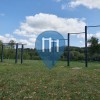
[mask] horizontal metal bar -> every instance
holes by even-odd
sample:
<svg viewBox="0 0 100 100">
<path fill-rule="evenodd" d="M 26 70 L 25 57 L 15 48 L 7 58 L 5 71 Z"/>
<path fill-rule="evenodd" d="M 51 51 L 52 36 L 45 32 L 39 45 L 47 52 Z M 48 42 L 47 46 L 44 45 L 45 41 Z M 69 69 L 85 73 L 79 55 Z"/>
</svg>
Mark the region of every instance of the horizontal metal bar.
<svg viewBox="0 0 100 100">
<path fill-rule="evenodd" d="M 19 45 L 26 45 L 28 44 L 18 43 L 14 43 L 14 45 L 18 44 Z M 10 45 L 12 43 L 1 43 L 4 45 Z"/>
<path fill-rule="evenodd" d="M 74 33 L 67 33 L 70 34 L 81 34 L 86 32 L 81 32 L 77 33 L 78 32 Z"/>
<path fill-rule="evenodd" d="M 69 40 L 67 39 L 58 39 L 61 40 Z"/>
<path fill-rule="evenodd" d="M 16 43 L 16 44 L 21 45 L 28 45 L 26 44 L 20 43 Z"/>
<path fill-rule="evenodd" d="M 60 40 L 69 40 L 67 39 L 57 39 Z M 54 40 L 58 40 L 56 39 L 51 39 Z"/>
<path fill-rule="evenodd" d="M 95 25 L 97 26 L 86 26 L 89 27 L 100 27 L 100 25 Z"/>
</svg>

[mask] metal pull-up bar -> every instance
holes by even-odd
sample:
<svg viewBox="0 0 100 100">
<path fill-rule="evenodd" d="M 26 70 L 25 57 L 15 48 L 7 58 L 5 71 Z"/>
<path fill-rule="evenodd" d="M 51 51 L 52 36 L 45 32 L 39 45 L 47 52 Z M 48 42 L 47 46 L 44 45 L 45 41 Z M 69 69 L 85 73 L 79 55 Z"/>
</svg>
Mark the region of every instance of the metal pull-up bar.
<svg viewBox="0 0 100 100">
<path fill-rule="evenodd" d="M 13 44 L 16 46 L 15 59 L 15 63 L 19 62 L 18 61 L 18 46 L 21 45 L 21 65 L 23 62 L 23 57 L 24 49 L 24 45 L 25 45 L 27 44 L 18 43 Z M 5 61 L 4 60 L 4 45 L 9 45 L 11 43 L 3 43 L 1 47 L 2 48 L 1 53 L 1 62 Z"/>
<path fill-rule="evenodd" d="M 100 25 L 96 25 L 94 26 L 85 26 L 85 66 L 88 67 L 88 54 L 87 41 L 87 35 L 88 33 L 87 32 L 88 28 L 95 27 L 100 27 Z"/>
<path fill-rule="evenodd" d="M 85 36 L 85 41 L 87 41 L 87 33 L 85 32 L 82 32 L 78 33 L 68 33 L 68 50 L 67 61 L 67 65 L 70 66 L 70 34 L 79 34 L 86 33 Z M 85 65 L 87 68 L 87 42 L 85 42 L 85 49 L 86 47 L 85 54 Z"/>
<path fill-rule="evenodd" d="M 100 25 L 96 25 L 94 26 L 86 26 L 89 27 L 100 27 Z"/>
<path fill-rule="evenodd" d="M 18 45 L 21 45 L 21 65 L 23 62 L 23 55 L 24 49 L 24 45 L 27 45 L 25 44 L 16 43 L 16 52 L 15 59 L 15 63 L 19 62 L 18 61 Z"/>
</svg>

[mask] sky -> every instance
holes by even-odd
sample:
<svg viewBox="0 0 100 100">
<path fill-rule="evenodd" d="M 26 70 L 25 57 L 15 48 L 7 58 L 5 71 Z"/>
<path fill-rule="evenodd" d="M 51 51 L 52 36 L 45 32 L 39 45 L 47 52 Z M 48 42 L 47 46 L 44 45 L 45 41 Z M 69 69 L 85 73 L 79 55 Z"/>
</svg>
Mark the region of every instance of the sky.
<svg viewBox="0 0 100 100">
<path fill-rule="evenodd" d="M 67 36 L 67 33 L 75 33 L 84 32 L 84 28 L 87 24 L 87 26 L 96 25 L 100 25 L 100 0 L 0 0 L 0 40 L 5 43 L 10 42 L 8 41 L 13 40 L 16 42 L 24 43 L 28 45 L 25 47 L 34 48 L 35 44 L 35 41 L 38 35 L 45 31 L 52 30 L 56 31 L 63 35 L 66 40 Z M 71 35 L 71 39 L 70 42 L 72 46 L 78 46 L 83 47 L 84 45 L 84 34 L 77 34 L 75 35 Z M 93 36 L 97 37 L 100 41 L 100 27 L 96 28 L 89 28 L 88 31 L 88 39 L 89 39 Z"/>
</svg>

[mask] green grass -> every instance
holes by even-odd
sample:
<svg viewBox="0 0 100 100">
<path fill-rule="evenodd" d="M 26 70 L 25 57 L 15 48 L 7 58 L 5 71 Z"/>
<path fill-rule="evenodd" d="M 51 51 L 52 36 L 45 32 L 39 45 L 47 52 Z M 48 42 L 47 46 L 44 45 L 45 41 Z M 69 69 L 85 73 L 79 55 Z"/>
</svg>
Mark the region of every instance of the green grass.
<svg viewBox="0 0 100 100">
<path fill-rule="evenodd" d="M 13 60 L 5 61 L 7 62 L 1 63 L 0 64 L 0 100 L 100 100 L 100 64 L 99 62 L 93 63 L 89 63 L 89 67 L 87 68 L 84 67 L 84 63 L 82 62 L 71 62 L 71 66 L 69 67 L 65 66 L 67 65 L 67 62 L 63 61 L 59 61 L 54 68 L 50 69 L 49 69 L 40 61 L 32 61 L 28 60 L 24 62 L 25 63 L 21 65 L 20 63 L 16 64 L 15 65 Z M 77 69 L 78 66 L 81 69 Z"/>
</svg>

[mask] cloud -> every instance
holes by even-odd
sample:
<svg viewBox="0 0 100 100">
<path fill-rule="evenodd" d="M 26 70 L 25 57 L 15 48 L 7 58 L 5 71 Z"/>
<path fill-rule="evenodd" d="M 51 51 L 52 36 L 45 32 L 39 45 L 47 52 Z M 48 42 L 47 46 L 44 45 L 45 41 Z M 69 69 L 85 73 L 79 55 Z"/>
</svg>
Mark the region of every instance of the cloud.
<svg viewBox="0 0 100 100">
<path fill-rule="evenodd" d="M 61 0 L 55 0 L 53 1 L 59 2 L 63 1 Z"/>
<path fill-rule="evenodd" d="M 62 4 L 61 7 L 62 10 L 64 10 L 68 8 L 68 4 Z"/>
<path fill-rule="evenodd" d="M 82 47 L 86 46 L 85 45 L 85 34 L 81 34 L 77 35 L 77 38 L 81 40 L 78 42 L 80 42 Z M 98 33 L 92 34 L 93 33 L 87 34 L 88 41 L 90 39 L 92 38 L 90 37 L 95 37 L 99 39 L 99 44 L 100 42 L 100 32 L 96 32 Z M 89 45 L 91 44 L 87 43 L 89 47 Z"/>
<path fill-rule="evenodd" d="M 34 48 L 35 43 L 34 42 L 29 39 L 31 38 L 27 39 L 18 39 L 13 36 L 14 35 L 8 34 L 3 35 L 5 36 L 0 35 L 0 40 L 4 43 L 9 43 L 10 40 L 13 40 L 17 43 L 22 43 L 27 45 L 24 47 L 29 47 Z M 34 38 L 33 40 L 35 41 Z"/>
<path fill-rule="evenodd" d="M 5 16 L 5 14 L 4 13 L 0 13 L 0 16 Z"/>
<path fill-rule="evenodd" d="M 37 14 L 33 16 L 27 16 L 25 20 L 25 22 L 22 22 L 19 27 L 19 28 L 14 31 L 13 33 L 19 36 L 21 36 L 27 38 L 28 43 L 29 42 L 28 44 L 34 44 L 36 39 L 39 34 L 45 31 L 47 31 L 51 30 L 56 31 L 62 34 L 63 35 L 72 32 L 83 32 L 84 30 L 84 28 L 86 24 L 84 21 L 86 21 L 82 18 L 83 19 L 73 18 L 62 18 L 52 14 L 48 14 L 40 13 L 38 14 Z"/>
<path fill-rule="evenodd" d="M 0 35 L 0 39 L 3 43 L 7 43 L 11 40 L 12 40 L 16 41 L 16 37 L 15 39 L 12 35 L 8 34 L 3 35 L 5 36 Z"/>
<path fill-rule="evenodd" d="M 84 31 L 84 27 L 86 24 L 83 19 L 73 18 L 62 18 L 52 14 L 48 14 L 41 13 L 37 14 L 33 16 L 27 16 L 25 22 L 22 22 L 18 30 L 17 28 L 14 32 L 14 34 L 20 35 L 23 36 L 32 38 L 33 37 L 37 37 L 37 35 L 43 32 L 48 30 L 52 30 L 60 32 L 61 34 L 65 34 L 71 32 L 80 32 Z"/>
<path fill-rule="evenodd" d="M 100 9 L 100 0 L 71 0 L 71 2 L 69 4 L 70 7 L 74 8 L 78 6 L 82 5 L 90 9 L 95 9 L 93 8 Z"/>
<path fill-rule="evenodd" d="M 95 34 L 95 38 L 96 37 L 100 39 L 100 32 L 99 32 Z"/>
<path fill-rule="evenodd" d="M 89 39 L 94 36 L 95 37 L 99 39 L 100 41 L 100 32 L 98 32 L 94 34 L 89 33 L 91 34 L 87 34 L 87 38 Z M 78 37 L 76 38 L 85 39 L 85 34 L 80 34 L 76 36 Z"/>
<path fill-rule="evenodd" d="M 0 41 L 1 39 L 4 43 L 8 43 L 10 40 L 14 40 L 14 41 L 19 43 L 19 42 L 27 44 L 27 48 L 28 47 L 34 48 L 35 42 L 38 35 L 43 32 L 46 31 L 50 30 L 57 31 L 63 35 L 64 34 L 66 35 L 67 33 L 74 32 L 80 32 L 84 31 L 84 27 L 86 24 L 84 19 L 82 18 L 83 19 L 73 18 L 64 18 L 56 16 L 57 15 L 49 14 L 40 13 L 38 14 L 37 14 L 33 16 L 27 16 L 24 22 L 21 22 L 21 23 L 18 29 L 16 29 L 13 33 L 13 35 L 9 34 L 6 34 L 2 36 L 0 34 Z M 15 36 L 16 34 L 17 36 L 16 38 Z M 18 37 L 19 37 L 20 37 L 19 39 Z M 21 40 L 21 38 L 21 36 L 22 38 Z"/>
<path fill-rule="evenodd" d="M 77 38 L 84 39 L 85 39 L 85 34 L 81 34 L 77 35 Z M 94 34 L 87 34 L 87 38 L 90 39 L 93 35 Z"/>
</svg>

